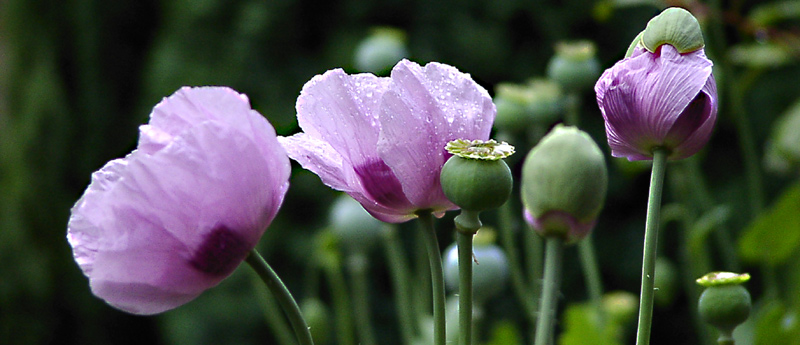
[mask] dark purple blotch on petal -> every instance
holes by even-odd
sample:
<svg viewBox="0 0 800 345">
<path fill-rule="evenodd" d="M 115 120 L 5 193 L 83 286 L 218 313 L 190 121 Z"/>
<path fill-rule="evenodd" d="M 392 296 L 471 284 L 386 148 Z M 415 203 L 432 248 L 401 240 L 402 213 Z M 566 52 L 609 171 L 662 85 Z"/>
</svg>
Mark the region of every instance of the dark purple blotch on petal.
<svg viewBox="0 0 800 345">
<path fill-rule="evenodd" d="M 219 225 L 210 231 L 205 237 L 202 243 L 192 256 L 190 263 L 193 267 L 200 271 L 213 276 L 219 276 L 226 275 L 233 271 L 241 262 L 248 253 L 250 248 L 241 236 L 223 225 Z"/>
<path fill-rule="evenodd" d="M 373 200 L 382 205 L 390 208 L 401 209 L 411 206 L 410 202 L 405 195 L 400 182 L 392 170 L 382 160 L 374 159 L 353 168 L 359 177 L 365 190 Z"/>
</svg>

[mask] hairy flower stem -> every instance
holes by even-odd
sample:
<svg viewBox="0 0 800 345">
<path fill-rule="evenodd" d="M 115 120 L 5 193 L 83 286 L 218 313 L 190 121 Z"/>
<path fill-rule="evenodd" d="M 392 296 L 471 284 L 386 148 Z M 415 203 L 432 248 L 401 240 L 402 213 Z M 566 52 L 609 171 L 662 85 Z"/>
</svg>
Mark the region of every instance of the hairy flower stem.
<svg viewBox="0 0 800 345">
<path fill-rule="evenodd" d="M 368 259 L 364 253 L 356 253 L 347 258 L 347 266 L 352 279 L 352 297 L 356 324 L 356 330 L 359 336 L 360 344 L 365 345 L 373 345 L 377 344 L 373 331 L 371 322 L 369 297 L 368 264 Z"/>
<path fill-rule="evenodd" d="M 413 306 L 411 302 L 410 294 L 411 290 L 409 284 L 410 275 L 408 271 L 403 252 L 402 245 L 397 234 L 397 228 L 393 225 L 387 225 L 384 238 L 385 239 L 386 253 L 393 282 L 395 292 L 394 294 L 400 327 L 401 334 L 404 344 L 411 344 L 415 337 Z"/>
<path fill-rule="evenodd" d="M 578 242 L 579 251 L 583 269 L 584 276 L 587 286 L 588 293 L 598 321 L 598 328 L 602 330 L 605 326 L 605 313 L 602 304 L 602 297 L 603 291 L 602 284 L 602 280 L 593 244 L 591 235 Z"/>
<path fill-rule="evenodd" d="M 666 165 L 667 151 L 663 149 L 656 149 L 654 152 L 650 187 L 646 219 L 645 234 L 643 256 L 642 276 L 636 345 L 645 345 L 649 344 L 652 322 L 654 299 L 654 286 L 658 231 L 660 219 L 660 211 Z"/>
<path fill-rule="evenodd" d="M 472 262 L 473 234 L 461 231 L 457 231 L 457 238 L 459 273 L 459 345 L 471 345 L 472 341 L 472 321 L 473 291 L 472 281 L 473 271 Z"/>
<path fill-rule="evenodd" d="M 562 239 L 551 237 L 545 238 L 545 260 L 544 277 L 541 301 L 535 336 L 535 345 L 549 345 L 552 339 L 553 328 L 555 324 L 558 292 L 560 285 L 560 281 L 563 251 L 564 244 Z"/>
<path fill-rule="evenodd" d="M 275 272 L 255 249 L 252 249 L 246 259 L 246 262 L 253 268 L 278 301 L 288 318 L 297 338 L 299 345 L 314 345 L 307 323 L 303 317 L 298 305 L 287 288 Z"/>
<path fill-rule="evenodd" d="M 527 316 L 532 325 L 535 325 L 537 304 L 535 295 L 532 290 L 527 284 L 519 260 L 519 254 L 514 236 L 513 208 L 511 199 L 499 209 L 500 214 L 501 228 L 500 226 L 502 244 L 508 258 L 510 276 L 512 287 L 518 299 L 522 304 L 525 310 Z"/>
<path fill-rule="evenodd" d="M 479 212 L 462 209 L 460 214 L 455 219 L 458 255 L 459 277 L 459 345 L 471 345 L 472 341 L 473 277 L 473 239 L 474 235 L 481 227 L 481 223 L 479 219 Z"/>
<path fill-rule="evenodd" d="M 445 294 L 443 270 L 441 254 L 433 222 L 433 217 L 431 211 L 419 211 L 417 214 L 423 228 L 424 238 L 428 254 L 431 273 L 433 296 L 434 337 L 434 345 L 446 345 L 445 301 Z"/>
</svg>

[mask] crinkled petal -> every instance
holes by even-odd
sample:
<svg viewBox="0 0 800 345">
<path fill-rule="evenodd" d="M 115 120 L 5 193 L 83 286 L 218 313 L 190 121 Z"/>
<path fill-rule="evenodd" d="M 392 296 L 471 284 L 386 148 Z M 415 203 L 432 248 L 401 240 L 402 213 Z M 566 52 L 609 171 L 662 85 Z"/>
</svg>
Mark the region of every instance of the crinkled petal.
<svg viewBox="0 0 800 345">
<path fill-rule="evenodd" d="M 378 151 L 385 162 L 394 171 L 410 201 L 419 208 L 450 209 L 456 207 L 444 197 L 439 180 L 441 167 L 449 156 L 444 149 L 447 142 L 455 139 L 484 140 L 488 138 L 496 112 L 495 108 L 487 91 L 472 80 L 468 74 L 462 73 L 453 67 L 437 63 L 430 63 L 423 67 L 403 59 L 392 71 L 392 88 L 384 97 L 380 115 L 381 129 Z"/>
<path fill-rule="evenodd" d="M 633 159 L 652 156 L 651 150 L 657 146 L 664 145 L 667 137 L 679 117 L 705 86 L 711 77 L 712 62 L 705 57 L 703 50 L 681 55 L 671 45 L 662 45 L 658 54 L 651 54 L 640 48 L 629 58 L 624 59 L 603 74 L 595 87 L 598 103 L 605 119 L 609 142 L 614 156 L 623 156 Z"/>
<path fill-rule="evenodd" d="M 93 175 L 93 182 L 73 209 L 68 228 L 68 239 L 73 248 L 76 260 L 89 279 L 94 293 L 116 307 L 136 314 L 153 314 L 174 308 L 192 299 L 230 274 L 254 246 L 280 207 L 287 189 L 290 170 L 289 161 L 266 120 L 259 116 L 246 122 L 264 121 L 258 127 L 270 129 L 260 141 L 251 140 L 248 134 L 217 120 L 207 120 L 188 128 L 161 149 L 150 154 L 135 151 L 124 159 L 113 161 Z"/>
</svg>

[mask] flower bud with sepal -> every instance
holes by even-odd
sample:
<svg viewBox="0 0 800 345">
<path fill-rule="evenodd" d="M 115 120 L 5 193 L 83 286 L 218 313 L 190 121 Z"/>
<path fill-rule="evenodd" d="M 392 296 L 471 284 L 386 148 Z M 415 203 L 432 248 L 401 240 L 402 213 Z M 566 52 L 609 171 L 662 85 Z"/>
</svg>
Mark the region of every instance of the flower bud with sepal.
<svg viewBox="0 0 800 345">
<path fill-rule="evenodd" d="M 608 181 L 607 170 L 602 152 L 588 134 L 574 127 L 558 125 L 531 150 L 524 163 L 521 190 L 526 219 L 537 232 L 544 237 L 560 237 L 568 243 L 573 243 L 585 237 L 594 226 L 605 199 Z"/>
<path fill-rule="evenodd" d="M 683 54 L 693 52 L 703 48 L 705 45 L 701 28 L 697 20 L 691 13 L 684 9 L 676 7 L 672 7 L 666 9 L 660 14 L 650 20 L 641 35 L 641 45 L 652 53 L 655 53 L 661 45 L 668 44 L 674 47 L 679 53 Z"/>
</svg>

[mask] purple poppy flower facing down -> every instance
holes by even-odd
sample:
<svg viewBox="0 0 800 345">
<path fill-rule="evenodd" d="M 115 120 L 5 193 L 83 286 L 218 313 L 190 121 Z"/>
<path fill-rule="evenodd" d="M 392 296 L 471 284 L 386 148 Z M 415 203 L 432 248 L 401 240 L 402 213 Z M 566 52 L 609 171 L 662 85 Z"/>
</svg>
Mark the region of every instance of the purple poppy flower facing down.
<svg viewBox="0 0 800 345">
<path fill-rule="evenodd" d="M 686 158 L 698 152 L 709 140 L 716 118 L 718 101 L 715 81 L 712 72 L 712 62 L 706 58 L 703 49 L 684 54 L 679 54 L 673 46 L 665 44 L 652 53 L 638 46 L 631 56 L 620 61 L 604 72 L 595 86 L 597 101 L 605 120 L 607 138 L 614 157 L 627 157 L 631 161 L 652 159 L 654 149 L 661 148 L 669 150 L 668 158 L 673 160 Z"/>
<path fill-rule="evenodd" d="M 92 182 L 73 208 L 69 221 L 67 238 L 73 249 L 74 258 L 89 280 L 92 292 L 114 307 L 135 314 L 154 314 L 175 308 L 195 298 L 205 290 L 216 285 L 233 271 L 253 248 L 278 211 L 288 187 L 290 164 L 285 152 L 278 142 L 274 130 L 265 118 L 251 108 L 246 97 L 224 86 L 198 88 L 183 88 L 157 105 L 151 114 L 149 124 L 141 126 L 138 148 L 124 158 L 113 160 L 92 175 Z"/>
<path fill-rule="evenodd" d="M 450 155 L 445 150 L 446 143 L 454 139 L 487 140 L 496 112 L 488 92 L 472 80 L 470 76 L 444 64 L 432 63 L 422 66 L 403 59 L 393 69 L 389 78 L 382 78 L 369 74 L 348 75 L 339 68 L 314 77 L 304 87 L 297 101 L 298 123 L 304 132 L 279 139 L 291 158 L 319 176 L 326 185 L 349 194 L 377 219 L 388 222 L 402 222 L 416 217 L 415 211 L 428 209 L 437 212 L 458 208 L 444 196 L 439 179 L 441 168 Z"/>
</svg>

